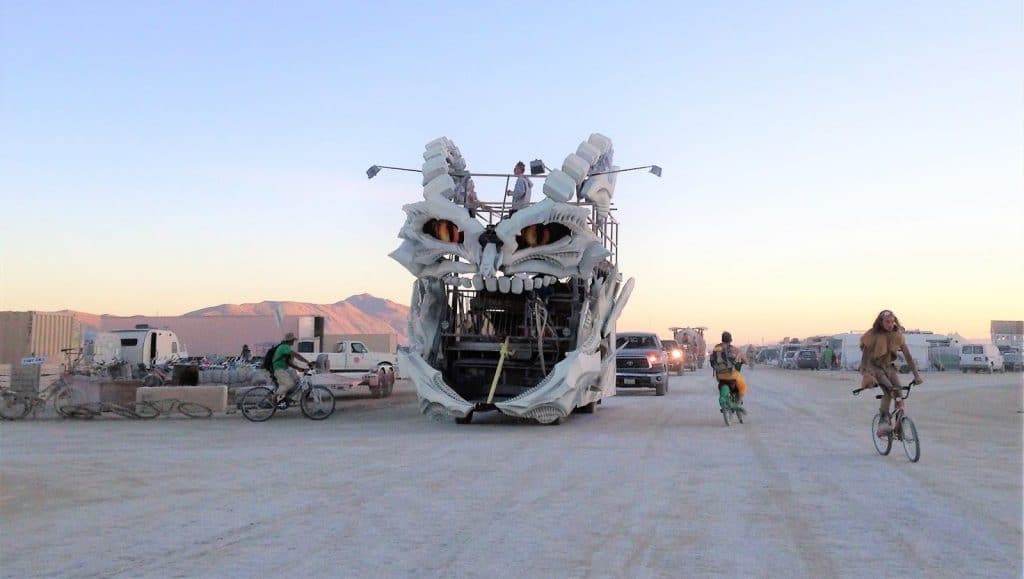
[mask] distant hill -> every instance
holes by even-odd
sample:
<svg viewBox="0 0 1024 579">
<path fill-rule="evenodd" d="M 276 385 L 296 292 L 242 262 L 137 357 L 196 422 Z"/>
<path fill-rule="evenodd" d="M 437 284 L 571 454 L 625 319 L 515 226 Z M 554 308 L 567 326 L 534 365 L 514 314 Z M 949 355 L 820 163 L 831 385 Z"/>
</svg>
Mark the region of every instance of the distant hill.
<svg viewBox="0 0 1024 579">
<path fill-rule="evenodd" d="M 230 355 L 238 351 L 241 343 L 260 344 L 279 340 L 284 327 L 294 327 L 294 318 L 300 316 L 323 316 L 325 323 L 324 332 L 328 334 L 397 334 L 399 344 L 408 343 L 407 328 L 408 307 L 394 302 L 367 294 L 360 294 L 332 304 L 270 301 L 241 304 L 223 304 L 200 309 L 178 316 L 118 316 L 73 312 L 85 333 L 92 331 L 108 331 L 133 328 L 138 324 L 148 324 L 155 328 L 168 328 L 174 330 L 193 352 Z"/>
<path fill-rule="evenodd" d="M 300 302 L 265 301 L 257 303 L 235 304 L 223 304 L 200 309 L 184 314 L 183 317 L 238 316 L 323 316 L 325 320 L 325 332 L 332 334 L 363 333 L 393 333 L 399 335 L 399 342 L 407 342 L 407 321 L 409 307 L 364 293 L 330 304 L 315 304 Z"/>
</svg>

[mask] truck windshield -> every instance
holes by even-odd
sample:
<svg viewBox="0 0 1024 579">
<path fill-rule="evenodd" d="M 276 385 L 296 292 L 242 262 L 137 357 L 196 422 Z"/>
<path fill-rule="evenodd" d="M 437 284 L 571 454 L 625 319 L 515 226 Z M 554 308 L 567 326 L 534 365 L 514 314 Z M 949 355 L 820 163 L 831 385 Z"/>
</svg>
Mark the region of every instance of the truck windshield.
<svg viewBox="0 0 1024 579">
<path fill-rule="evenodd" d="M 617 339 L 617 347 L 628 349 L 649 349 L 655 347 L 653 338 L 642 336 L 630 336 L 628 337 L 621 337 Z"/>
</svg>

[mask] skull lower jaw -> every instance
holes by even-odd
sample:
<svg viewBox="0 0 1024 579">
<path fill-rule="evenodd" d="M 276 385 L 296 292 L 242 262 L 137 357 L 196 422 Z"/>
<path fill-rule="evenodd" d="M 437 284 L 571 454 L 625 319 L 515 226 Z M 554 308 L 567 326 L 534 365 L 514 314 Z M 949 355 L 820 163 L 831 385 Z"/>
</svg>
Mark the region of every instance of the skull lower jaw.
<svg viewBox="0 0 1024 579">
<path fill-rule="evenodd" d="M 530 292 L 521 294 L 466 291 L 468 299 L 434 296 L 430 302 L 446 304 L 438 319 L 414 319 L 411 326 L 443 328 L 437 333 L 419 332 L 423 356 L 416 349 L 402 357 L 403 373 L 408 375 L 416 386 L 422 413 L 436 417 L 461 418 L 476 410 L 497 410 L 507 415 L 547 422 L 566 416 L 577 406 L 588 403 L 599 396 L 603 368 L 601 354 L 593 347 L 590 352 L 577 350 L 578 345 L 598 343 L 579 334 L 580 327 L 586 326 L 591 334 L 600 324 L 580 324 L 580 317 L 593 316 L 587 301 L 579 296 L 589 294 L 590 285 L 573 278 L 545 289 L 543 308 L 537 305 L 540 295 Z M 431 307 L 420 312 L 438 316 L 439 308 Z M 433 291 L 454 291 L 434 282 Z M 509 351 L 502 357 L 501 346 L 507 338 Z M 422 348 L 424 343 L 432 344 L 433 348 Z"/>
</svg>

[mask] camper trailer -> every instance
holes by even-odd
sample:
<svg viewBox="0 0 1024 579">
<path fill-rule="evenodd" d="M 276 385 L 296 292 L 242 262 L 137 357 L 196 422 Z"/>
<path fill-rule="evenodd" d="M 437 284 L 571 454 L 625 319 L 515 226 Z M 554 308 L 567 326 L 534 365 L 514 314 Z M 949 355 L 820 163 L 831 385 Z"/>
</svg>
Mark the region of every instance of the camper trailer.
<svg viewBox="0 0 1024 579">
<path fill-rule="evenodd" d="M 919 371 L 924 371 L 943 366 L 936 361 L 935 353 L 930 350 L 939 346 L 948 345 L 950 341 L 949 336 L 938 334 L 928 331 L 913 330 L 904 333 L 904 338 L 917 366 Z M 831 342 L 834 350 L 840 353 L 841 366 L 845 369 L 858 370 L 861 360 L 860 341 L 861 333 L 844 333 L 831 336 Z M 900 353 L 896 362 L 898 371 L 903 373 L 910 372 L 909 366 Z"/>
<path fill-rule="evenodd" d="M 100 332 L 92 331 L 86 333 L 83 340 L 83 356 L 87 363 L 92 364 L 110 364 L 120 360 L 121 355 L 120 340 L 118 334 L 111 332 Z"/>
<path fill-rule="evenodd" d="M 147 367 L 163 364 L 188 356 L 175 333 L 166 329 L 154 329 L 145 324 L 139 324 L 134 329 L 126 330 L 118 330 L 111 332 L 119 338 L 120 352 L 122 360 L 134 366 L 141 364 Z"/>
</svg>

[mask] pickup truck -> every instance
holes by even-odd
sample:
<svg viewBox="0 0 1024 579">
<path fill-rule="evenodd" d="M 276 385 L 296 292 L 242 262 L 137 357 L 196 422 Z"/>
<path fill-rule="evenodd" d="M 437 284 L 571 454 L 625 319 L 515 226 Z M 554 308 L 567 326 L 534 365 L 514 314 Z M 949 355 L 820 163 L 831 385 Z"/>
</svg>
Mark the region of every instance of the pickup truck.
<svg viewBox="0 0 1024 579">
<path fill-rule="evenodd" d="M 382 352 L 370 352 L 362 341 L 341 340 L 336 343 L 331 352 L 301 352 L 302 356 L 311 362 L 315 362 L 318 368 L 318 375 L 313 384 L 327 386 L 338 390 L 356 386 L 368 386 L 374 397 L 386 397 L 390 395 L 396 375 L 397 365 L 397 354 Z"/>
<path fill-rule="evenodd" d="M 331 351 L 320 353 L 304 353 L 303 356 L 312 361 L 316 360 L 319 356 L 326 356 L 327 364 L 326 370 L 333 372 L 371 372 L 383 367 L 387 370 L 394 370 L 397 365 L 397 354 L 382 352 L 370 352 L 363 342 L 344 340 L 337 342 Z"/>
</svg>

